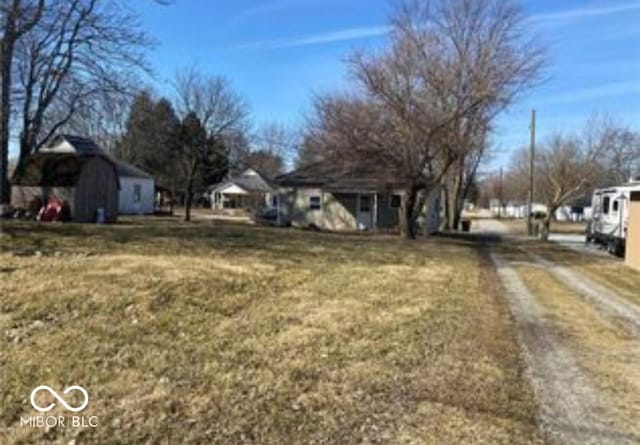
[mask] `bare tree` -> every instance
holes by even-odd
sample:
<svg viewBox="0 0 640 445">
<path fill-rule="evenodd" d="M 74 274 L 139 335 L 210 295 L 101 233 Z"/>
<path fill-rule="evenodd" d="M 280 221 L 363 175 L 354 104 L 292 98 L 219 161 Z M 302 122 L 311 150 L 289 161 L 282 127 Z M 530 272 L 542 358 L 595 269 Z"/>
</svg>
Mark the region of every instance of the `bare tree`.
<svg viewBox="0 0 640 445">
<path fill-rule="evenodd" d="M 250 167 L 256 169 L 272 178 L 276 177 L 284 172 L 285 164 L 293 155 L 295 151 L 296 141 L 295 134 L 283 125 L 275 122 L 271 122 L 260 127 L 256 133 L 252 135 L 252 146 L 250 150 L 244 154 L 244 158 L 239 165 L 243 168 Z"/>
<path fill-rule="evenodd" d="M 188 113 L 194 113 L 198 118 L 210 136 L 218 137 L 240 131 L 244 132 L 248 131 L 249 107 L 244 98 L 235 92 L 229 81 L 223 76 L 205 74 L 194 67 L 188 67 L 177 72 L 174 84 L 176 92 L 175 107 L 180 116 L 184 118 Z"/>
<path fill-rule="evenodd" d="M 31 31 L 21 39 L 17 49 L 17 75 L 19 83 L 20 123 L 20 147 L 18 169 L 31 153 L 46 142 L 53 134 L 66 124 L 80 111 L 87 110 L 91 103 L 106 95 L 116 96 L 130 93 L 134 86 L 129 73 L 147 67 L 144 57 L 144 51 L 150 43 L 144 33 L 140 31 L 137 19 L 117 3 L 97 0 L 72 0 L 67 2 L 52 3 L 45 8 L 41 18 Z"/>
<path fill-rule="evenodd" d="M 537 192 L 546 205 L 547 209 L 541 233 L 542 239 L 547 239 L 551 222 L 557 209 L 569 201 L 582 196 L 598 179 L 600 169 L 597 162 L 605 153 L 605 147 L 601 141 L 586 141 L 574 136 L 567 136 L 560 134 L 553 134 L 546 145 L 539 150 L 536 162 L 536 169 L 538 176 L 536 183 Z"/>
<path fill-rule="evenodd" d="M 593 114 L 587 122 L 584 136 L 585 142 L 599 151 L 602 155 L 598 162 L 601 167 L 601 171 L 597 185 L 602 187 L 622 184 L 640 173 L 640 133 L 631 130 L 611 116 L 605 115 Z"/>
<path fill-rule="evenodd" d="M 187 130 L 187 142 L 181 143 L 182 149 L 178 151 L 176 162 L 184 166 L 181 180 L 185 185 L 185 221 L 190 220 L 196 172 L 203 166 L 212 169 L 218 168 L 228 170 L 228 162 L 212 162 L 216 152 L 227 141 L 243 142 L 248 126 L 248 106 L 245 100 L 233 90 L 228 80 L 220 76 L 208 75 L 191 67 L 177 72 L 174 86 L 176 90 L 175 107 L 183 121 L 183 127 L 193 127 L 191 133 L 198 133 L 201 126 L 204 136 L 192 137 Z M 217 176 L 223 171 L 208 171 L 207 176 Z"/>
<path fill-rule="evenodd" d="M 475 145 L 477 115 L 485 116 L 489 119 L 513 101 L 517 94 L 534 83 L 544 60 L 544 51 L 533 41 L 525 38 L 524 20 L 519 10 L 508 0 L 406 1 L 391 19 L 391 42 L 388 50 L 375 54 L 356 53 L 350 60 L 351 70 L 359 88 L 358 95 L 341 101 L 331 98 L 317 102 L 317 135 L 324 136 L 333 151 L 340 150 L 340 160 L 359 162 L 364 159 L 388 166 L 404 189 L 401 202 L 401 230 L 404 236 L 412 238 L 416 235 L 416 222 L 428 195 L 440 186 L 451 166 L 466 155 Z M 335 144 L 339 138 L 344 145 Z M 334 134 L 327 137 L 328 129 Z"/>
<path fill-rule="evenodd" d="M 110 152 L 114 151 L 119 140 L 125 131 L 127 115 L 133 98 L 127 94 L 119 94 L 115 95 L 105 92 L 94 94 L 91 101 L 85 101 L 77 105 L 77 111 L 69 118 L 65 124 L 59 127 L 59 131 L 87 136 L 97 142 L 99 146 Z M 53 128 L 57 123 L 62 121 L 68 112 L 69 104 L 64 98 L 68 97 L 63 91 L 59 100 L 54 101 L 43 122 L 43 128 Z"/>
<path fill-rule="evenodd" d="M 456 132 L 452 135 L 460 147 L 464 147 L 457 159 L 453 163 L 443 182 L 445 194 L 445 213 L 444 228 L 448 230 L 458 230 L 461 218 L 464 202 L 476 180 L 477 171 L 488 152 L 489 127 L 486 116 L 477 110 L 470 115 L 462 133 Z"/>
<path fill-rule="evenodd" d="M 0 40 L 0 68 L 1 72 L 0 123 L 0 204 L 8 204 L 10 200 L 8 177 L 8 162 L 9 132 L 11 109 L 11 96 L 14 53 L 16 44 L 22 36 L 32 30 L 41 18 L 44 7 L 44 0 L 38 0 L 37 2 L 16 0 L 0 0 L 0 11 L 2 18 L 2 36 Z"/>
</svg>

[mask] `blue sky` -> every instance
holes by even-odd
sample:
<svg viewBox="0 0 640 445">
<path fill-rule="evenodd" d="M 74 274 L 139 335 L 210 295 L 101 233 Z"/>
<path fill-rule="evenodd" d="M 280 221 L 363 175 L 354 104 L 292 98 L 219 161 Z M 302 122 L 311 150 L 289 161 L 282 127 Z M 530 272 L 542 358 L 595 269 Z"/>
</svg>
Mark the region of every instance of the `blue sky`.
<svg viewBox="0 0 640 445">
<path fill-rule="evenodd" d="M 167 7 L 149 1 L 139 0 L 133 5 L 141 15 L 142 24 L 157 41 L 158 45 L 150 55 L 156 74 L 153 86 L 160 94 L 170 91 L 170 81 L 179 67 L 194 65 L 206 71 L 227 76 L 236 88 L 250 102 L 255 125 L 275 121 L 294 126 L 303 122 L 304 113 L 308 111 L 313 93 L 343 88 L 347 82 L 344 58 L 354 49 L 383 44 L 390 3 L 386 0 L 239 0 L 231 1 L 175 0 Z M 496 166 L 506 162 L 510 150 L 527 144 L 529 112 L 535 107 L 538 114 L 538 133 L 541 140 L 553 130 L 570 130 L 582 127 L 592 112 L 607 113 L 640 131 L 640 0 L 527 0 L 522 4 L 530 16 L 530 27 L 550 47 L 550 64 L 545 73 L 546 82 L 522 98 L 499 118 L 494 139 L 499 151 L 492 165 Z"/>
</svg>

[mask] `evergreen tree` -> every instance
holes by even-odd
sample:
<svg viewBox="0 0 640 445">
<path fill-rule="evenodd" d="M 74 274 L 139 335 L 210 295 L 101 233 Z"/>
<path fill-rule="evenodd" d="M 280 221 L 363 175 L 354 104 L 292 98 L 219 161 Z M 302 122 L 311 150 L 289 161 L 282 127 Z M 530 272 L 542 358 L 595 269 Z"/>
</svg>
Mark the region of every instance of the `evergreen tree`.
<svg viewBox="0 0 640 445">
<path fill-rule="evenodd" d="M 200 167 L 198 177 L 198 183 L 197 187 L 202 190 L 213 184 L 221 182 L 228 173 L 230 166 L 229 154 L 226 146 L 221 138 L 210 137 L 208 141 L 208 150 L 205 151 Z"/>
<path fill-rule="evenodd" d="M 162 98 L 156 102 L 148 91 L 141 91 L 134 100 L 127 120 L 125 132 L 113 153 L 117 158 L 143 169 L 155 177 L 156 183 L 166 188 L 170 188 L 174 197 L 176 188 L 181 186 L 179 177 L 175 165 L 179 140 L 180 122 L 169 100 Z"/>
<path fill-rule="evenodd" d="M 151 160 L 150 154 L 154 149 L 154 141 L 150 136 L 154 130 L 154 109 L 155 103 L 149 91 L 143 90 L 137 95 L 133 101 L 125 127 L 125 133 L 120 142 L 115 146 L 114 155 L 119 159 L 146 170 L 150 170 L 148 165 Z"/>
</svg>

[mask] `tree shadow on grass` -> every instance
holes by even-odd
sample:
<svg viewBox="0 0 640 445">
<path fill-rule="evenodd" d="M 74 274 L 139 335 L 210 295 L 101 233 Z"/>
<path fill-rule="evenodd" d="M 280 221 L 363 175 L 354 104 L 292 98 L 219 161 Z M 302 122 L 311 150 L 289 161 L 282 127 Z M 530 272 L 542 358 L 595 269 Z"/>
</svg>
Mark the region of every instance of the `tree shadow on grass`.
<svg viewBox="0 0 640 445">
<path fill-rule="evenodd" d="M 50 224 L 30 222 L 14 222 L 4 225 L 3 251 L 19 255 L 39 251 L 46 254 L 59 251 L 68 252 L 90 252 L 95 255 L 121 253 L 183 255 L 196 257 L 210 255 L 214 252 L 241 255 L 263 255 L 300 261 L 339 261 L 362 262 L 364 266 L 415 263 L 416 255 L 425 260 L 450 255 L 443 244 L 457 245 L 444 239 L 433 238 L 428 240 L 407 241 L 396 235 L 363 233 L 341 233 L 261 226 L 215 221 L 184 223 L 173 221 L 140 219 L 134 224 L 127 223 L 108 225 L 76 224 Z"/>
</svg>

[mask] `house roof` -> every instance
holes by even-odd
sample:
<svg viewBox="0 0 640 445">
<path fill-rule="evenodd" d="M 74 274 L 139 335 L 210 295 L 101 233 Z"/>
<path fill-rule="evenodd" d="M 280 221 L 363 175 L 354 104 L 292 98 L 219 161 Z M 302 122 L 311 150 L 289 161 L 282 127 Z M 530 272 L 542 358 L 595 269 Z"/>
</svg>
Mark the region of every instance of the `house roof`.
<svg viewBox="0 0 640 445">
<path fill-rule="evenodd" d="M 249 193 L 265 193 L 272 192 L 273 188 L 269 180 L 264 176 L 255 170 L 250 168 L 239 175 L 214 186 L 209 190 L 213 193 L 219 191 L 224 188 L 234 185 L 244 190 Z"/>
<path fill-rule="evenodd" d="M 282 186 L 308 187 L 320 186 L 330 191 L 369 190 L 379 190 L 383 188 L 392 188 L 402 184 L 393 168 L 387 166 L 365 161 L 354 164 L 339 163 L 331 160 L 327 160 L 315 163 L 280 176 L 275 181 Z"/>
</svg>

